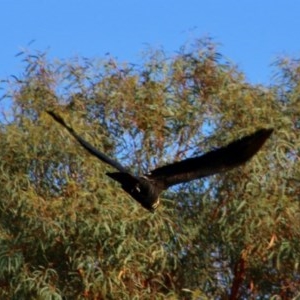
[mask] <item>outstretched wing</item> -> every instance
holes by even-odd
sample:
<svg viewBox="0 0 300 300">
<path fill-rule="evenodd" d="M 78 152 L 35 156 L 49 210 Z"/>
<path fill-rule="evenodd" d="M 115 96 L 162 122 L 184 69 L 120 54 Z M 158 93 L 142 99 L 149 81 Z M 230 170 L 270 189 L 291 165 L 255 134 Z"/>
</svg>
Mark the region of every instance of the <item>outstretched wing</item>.
<svg viewBox="0 0 300 300">
<path fill-rule="evenodd" d="M 191 158 L 155 169 L 145 176 L 156 181 L 163 182 L 165 189 L 169 187 L 183 182 L 187 182 L 195 179 L 204 177 L 229 170 L 244 163 L 256 154 L 256 153 L 262 146 L 274 130 L 272 129 L 261 129 L 252 134 L 230 143 L 226 146 L 207 153 L 199 157 Z"/>
<path fill-rule="evenodd" d="M 82 138 L 75 132 L 73 128 L 67 125 L 63 119 L 52 111 L 47 111 L 48 114 L 56 121 L 66 128 L 69 132 L 81 145 L 83 147 L 91 154 L 93 155 L 102 161 L 110 165 L 115 168 L 121 172 L 127 172 L 127 169 L 125 168 L 119 163 L 98 150 L 89 143 Z"/>
</svg>

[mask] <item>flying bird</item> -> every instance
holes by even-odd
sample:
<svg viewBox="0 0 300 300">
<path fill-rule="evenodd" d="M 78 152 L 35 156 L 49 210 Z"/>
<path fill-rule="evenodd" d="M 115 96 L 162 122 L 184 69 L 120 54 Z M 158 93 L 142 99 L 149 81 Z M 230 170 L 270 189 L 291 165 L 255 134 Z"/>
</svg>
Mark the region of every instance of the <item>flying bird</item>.
<svg viewBox="0 0 300 300">
<path fill-rule="evenodd" d="M 274 129 L 261 129 L 251 134 L 230 143 L 227 146 L 216 149 L 197 157 L 193 157 L 157 168 L 146 174 L 139 176 L 134 175 L 118 162 L 112 159 L 98 150 L 75 132 L 73 128 L 67 125 L 63 119 L 52 111 L 46 111 L 50 116 L 68 130 L 69 132 L 80 144 L 84 148 L 91 154 L 106 163 L 115 168 L 118 172 L 109 172 L 105 174 L 111 178 L 120 183 L 123 189 L 133 198 L 140 203 L 143 207 L 152 212 L 159 206 L 159 196 L 161 192 L 174 185 L 194 180 L 232 169 L 243 164 L 255 155 L 272 133 Z"/>
</svg>

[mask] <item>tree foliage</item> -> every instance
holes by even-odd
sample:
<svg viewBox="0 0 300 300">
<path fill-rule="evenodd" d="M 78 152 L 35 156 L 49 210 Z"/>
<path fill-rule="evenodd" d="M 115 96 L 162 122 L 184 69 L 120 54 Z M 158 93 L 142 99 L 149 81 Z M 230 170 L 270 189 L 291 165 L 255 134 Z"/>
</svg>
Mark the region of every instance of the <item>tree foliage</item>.
<svg viewBox="0 0 300 300">
<path fill-rule="evenodd" d="M 44 53 L 23 53 L 24 68 L 22 73 L 7 81 L 5 98 L 11 98 L 12 109 L 2 115 L 1 131 L 0 188 L 0 299 L 243 299 L 289 299 L 299 297 L 300 227 L 299 195 L 300 191 L 300 100 L 300 61 L 295 59 L 281 59 L 276 62 L 276 76 L 271 87 L 252 85 L 246 81 L 243 74 L 220 54 L 212 42 L 200 40 L 191 47 L 183 47 L 174 57 L 167 57 L 162 50 L 146 53 L 143 64 L 138 66 L 120 62 L 110 56 L 99 61 L 82 58 L 68 61 L 50 61 Z M 275 133 L 259 153 L 246 165 L 233 171 L 178 186 L 163 194 L 162 205 L 154 215 L 142 208 L 105 175 L 109 167 L 87 154 L 67 133 L 45 114 L 46 109 L 55 109 L 84 137 L 104 152 L 116 158 L 138 174 L 166 163 L 203 153 L 263 127 L 275 127 Z"/>
</svg>

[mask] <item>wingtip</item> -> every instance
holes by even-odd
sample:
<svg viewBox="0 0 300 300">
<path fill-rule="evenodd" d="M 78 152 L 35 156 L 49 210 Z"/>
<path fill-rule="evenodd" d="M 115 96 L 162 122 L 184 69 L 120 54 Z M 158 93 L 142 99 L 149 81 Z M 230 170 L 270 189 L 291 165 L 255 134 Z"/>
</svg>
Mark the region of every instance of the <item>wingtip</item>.
<svg viewBox="0 0 300 300">
<path fill-rule="evenodd" d="M 60 118 L 57 117 L 59 116 L 55 114 L 54 111 L 50 110 L 48 110 L 44 111 L 54 119 L 56 120 Z"/>
<path fill-rule="evenodd" d="M 262 130 L 266 132 L 264 133 L 268 133 L 266 134 L 271 135 L 273 133 L 274 129 L 275 128 L 263 128 Z"/>
<path fill-rule="evenodd" d="M 56 114 L 51 110 L 46 110 L 45 112 L 50 115 L 53 116 Z"/>
<path fill-rule="evenodd" d="M 240 147 L 234 147 L 233 153 L 236 153 L 236 155 L 240 155 L 241 159 L 241 161 L 245 162 L 248 160 L 258 152 L 265 143 L 267 140 L 271 135 L 274 130 L 273 128 L 263 128 L 258 130 L 252 134 L 241 139 Z"/>
<path fill-rule="evenodd" d="M 53 111 L 51 110 L 46 110 L 46 113 L 50 115 L 55 121 L 68 128 L 70 128 L 66 125 L 65 121 L 61 118 L 63 117 L 61 117 Z"/>
<path fill-rule="evenodd" d="M 265 141 L 270 137 L 274 130 L 274 128 L 263 128 L 259 130 L 255 133 L 254 133 L 258 138 L 260 135 L 261 140 L 264 141 Z"/>
</svg>

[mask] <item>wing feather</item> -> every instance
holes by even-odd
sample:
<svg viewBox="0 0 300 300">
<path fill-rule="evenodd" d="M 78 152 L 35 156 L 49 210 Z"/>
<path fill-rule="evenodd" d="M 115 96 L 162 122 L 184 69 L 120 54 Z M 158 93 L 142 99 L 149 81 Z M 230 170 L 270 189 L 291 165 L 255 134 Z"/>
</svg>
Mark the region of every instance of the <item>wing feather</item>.
<svg viewBox="0 0 300 300">
<path fill-rule="evenodd" d="M 93 146 L 77 134 L 72 127 L 68 126 L 63 119 L 52 111 L 47 111 L 48 114 L 57 122 L 67 129 L 72 136 L 79 142 L 81 146 L 87 150 L 88 152 L 102 161 L 110 165 L 120 171 L 126 173 L 127 169 L 125 168 L 119 163 L 98 150 Z"/>
<path fill-rule="evenodd" d="M 201 156 L 188 159 L 158 168 L 152 171 L 146 176 L 150 179 L 153 179 L 157 181 L 163 181 L 165 188 L 181 183 L 204 177 L 226 171 L 243 164 L 253 156 L 255 155 L 269 137 L 273 131 L 273 129 L 260 129 L 254 133 L 232 142 L 226 146 L 209 152 Z"/>
</svg>

